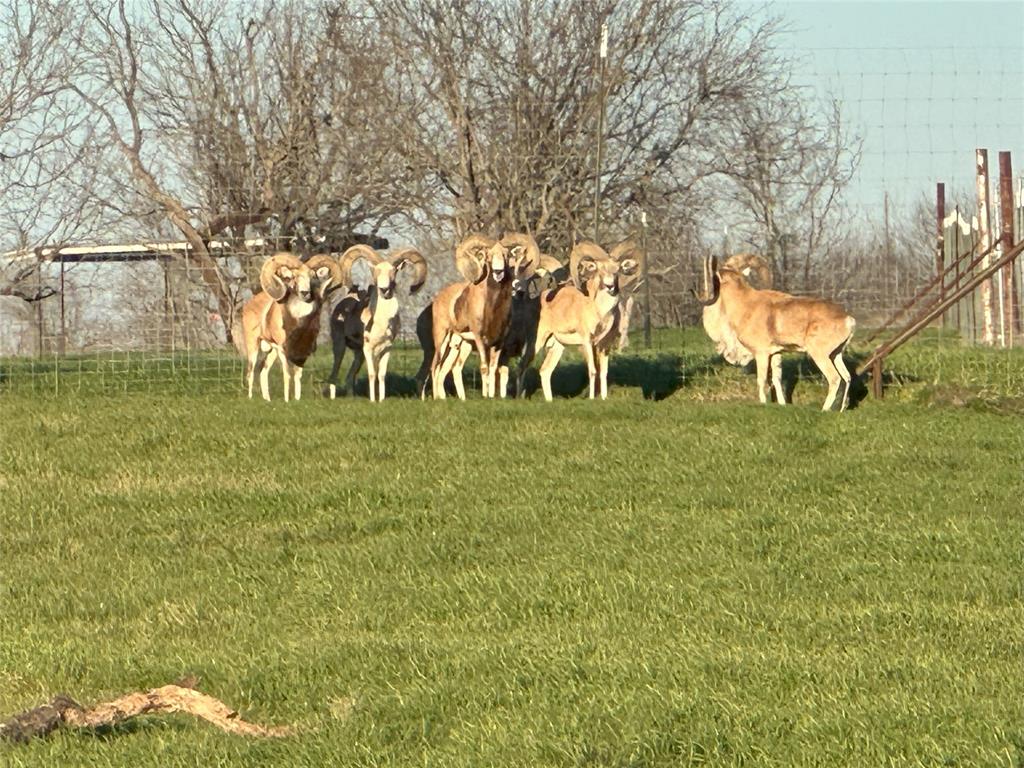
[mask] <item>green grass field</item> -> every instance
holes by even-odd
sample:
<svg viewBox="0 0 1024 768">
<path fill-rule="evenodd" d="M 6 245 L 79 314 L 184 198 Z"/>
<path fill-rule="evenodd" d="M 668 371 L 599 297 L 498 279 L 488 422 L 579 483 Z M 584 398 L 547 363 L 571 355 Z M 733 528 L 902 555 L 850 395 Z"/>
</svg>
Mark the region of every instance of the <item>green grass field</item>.
<svg viewBox="0 0 1024 768">
<path fill-rule="evenodd" d="M 233 363 L 204 378 L 128 369 L 122 391 L 112 371 L 102 384 L 79 373 L 76 386 L 26 385 L 15 363 L 5 362 L 0 402 L 0 719 L 65 691 L 84 704 L 198 673 L 202 689 L 236 706 L 249 721 L 299 726 L 298 735 L 275 741 L 242 740 L 180 715 L 142 718 L 97 736 L 67 731 L 28 745 L 0 744 L 3 766 L 387 765 L 472 766 L 888 765 L 1017 766 L 1024 764 L 1024 355 L 951 348 L 924 340 L 892 358 L 889 396 L 838 415 L 818 412 L 825 386 L 809 374 L 797 382 L 793 408 L 757 406 L 752 375 L 710 361 L 706 345 L 688 343 L 624 355 L 613 370 L 611 401 L 426 402 L 305 399 L 288 405 L 244 400 Z M 564 395 L 577 393 L 583 374 L 577 362 L 555 382 Z M 318 388 L 329 358 L 321 351 L 310 371 L 308 392 Z M 794 358 L 789 377 L 805 371 Z"/>
</svg>

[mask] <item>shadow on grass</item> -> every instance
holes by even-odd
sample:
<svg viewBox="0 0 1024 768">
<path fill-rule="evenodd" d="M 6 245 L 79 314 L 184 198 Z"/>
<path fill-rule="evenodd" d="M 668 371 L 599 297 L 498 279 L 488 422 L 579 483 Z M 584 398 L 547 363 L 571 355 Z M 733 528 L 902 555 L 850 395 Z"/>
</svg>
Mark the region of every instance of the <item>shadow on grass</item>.
<svg viewBox="0 0 1024 768">
<path fill-rule="evenodd" d="M 683 358 L 679 355 L 666 353 L 651 357 L 643 357 L 627 355 L 613 356 L 610 361 L 608 381 L 609 391 L 615 387 L 629 387 L 638 388 L 642 391 L 644 399 L 661 400 L 669 396 L 683 386 L 684 376 Z M 570 398 L 588 395 L 589 381 L 585 363 L 578 361 L 562 362 L 554 371 L 552 377 L 552 392 L 555 397 Z M 540 389 L 540 377 L 536 368 L 530 368 L 527 373 L 524 385 L 527 397 L 533 397 Z"/>
<path fill-rule="evenodd" d="M 792 402 L 794 392 L 799 381 L 824 382 L 824 376 L 808 355 L 802 354 L 783 359 L 783 387 L 787 402 Z M 843 355 L 843 359 L 851 375 L 851 379 L 848 396 L 848 409 L 855 409 L 868 395 L 869 391 L 865 381 L 865 377 L 856 374 L 857 369 L 864 359 L 865 355 L 848 353 Z M 751 363 L 749 367 L 751 374 L 756 373 Z"/>
<path fill-rule="evenodd" d="M 688 356 L 672 353 L 659 353 L 652 355 L 623 354 L 611 357 L 609 374 L 609 388 L 623 387 L 640 389 L 644 399 L 660 401 L 687 387 L 701 386 L 701 382 L 730 366 L 721 356 Z M 586 397 L 588 390 L 588 378 L 585 364 L 577 359 L 561 362 L 552 375 L 553 396 L 560 398 Z M 822 374 L 807 355 L 793 355 L 783 358 L 783 385 L 787 402 L 792 402 L 794 393 L 799 383 L 814 385 L 825 382 Z M 386 389 L 387 397 L 418 398 L 419 394 L 414 376 L 388 373 Z M 849 408 L 856 408 L 869 394 L 865 376 L 854 376 L 849 391 Z M 539 396 L 540 382 L 538 370 L 535 365 L 527 371 L 525 383 L 526 397 Z M 479 391 L 479 376 L 476 370 L 467 366 L 465 373 L 466 390 L 471 393 Z M 749 379 L 751 396 L 756 399 L 756 366 L 753 361 L 740 369 Z M 848 369 L 853 373 L 867 356 L 857 353 L 843 355 Z M 368 398 L 368 380 L 363 376 L 357 379 L 354 397 Z M 453 398 L 455 394 L 450 377 L 446 382 L 446 392 Z M 896 378 L 886 370 L 883 384 L 892 383 Z M 339 399 L 350 396 L 340 386 L 337 393 Z M 327 382 L 322 382 L 321 393 L 328 396 Z M 514 380 L 509 387 L 514 389 Z"/>
<path fill-rule="evenodd" d="M 815 386 L 825 383 L 825 377 L 811 359 L 805 354 L 793 354 L 782 359 L 782 379 L 783 389 L 787 403 L 792 403 L 795 392 L 799 383 Z M 848 354 L 843 357 L 847 368 L 851 373 L 851 381 L 848 396 L 848 409 L 856 408 L 868 395 L 869 391 L 865 381 L 865 376 L 856 375 L 857 368 L 866 357 L 862 354 Z M 704 374 L 712 373 L 730 365 L 718 354 L 702 361 L 689 369 L 686 373 L 686 379 Z M 756 399 L 757 393 L 756 365 L 753 361 L 739 368 L 743 374 L 750 377 L 751 393 Z M 883 383 L 888 383 L 894 379 L 887 371 Z M 775 402 L 774 390 L 769 387 L 769 397 Z"/>
</svg>

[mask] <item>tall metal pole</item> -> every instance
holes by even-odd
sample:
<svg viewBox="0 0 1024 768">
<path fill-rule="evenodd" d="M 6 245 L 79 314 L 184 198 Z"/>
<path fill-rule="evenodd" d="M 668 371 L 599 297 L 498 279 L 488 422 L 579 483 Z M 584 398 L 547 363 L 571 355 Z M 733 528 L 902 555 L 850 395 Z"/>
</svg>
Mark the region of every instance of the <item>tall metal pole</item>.
<svg viewBox="0 0 1024 768">
<path fill-rule="evenodd" d="M 945 285 L 942 277 L 944 270 L 944 234 L 945 204 L 945 184 L 939 181 L 936 186 L 936 215 L 937 229 L 936 252 L 936 273 L 939 277 L 939 301 L 943 300 L 945 296 Z M 946 317 L 945 312 L 942 317 L 943 325 L 945 324 Z"/>
<path fill-rule="evenodd" d="M 608 26 L 606 21 L 602 23 L 599 54 L 599 117 L 597 131 L 597 148 L 595 178 L 594 205 L 594 242 L 600 243 L 600 206 L 602 162 L 604 135 L 605 109 L 605 77 L 608 41 Z"/>
<path fill-rule="evenodd" d="M 60 260 L 60 302 L 59 306 L 60 314 L 60 323 L 61 329 L 59 353 L 62 357 L 66 355 L 67 335 L 65 297 L 65 288 L 66 284 L 65 277 L 65 261 L 63 254 L 57 253 Z"/>
<path fill-rule="evenodd" d="M 883 293 L 886 295 L 886 301 L 890 297 L 888 289 L 889 285 L 888 275 L 895 269 L 892 261 L 889 217 L 889 198 L 887 190 L 884 193 L 884 255 L 885 263 L 881 271 L 884 289 Z M 895 305 L 898 306 L 898 300 Z"/>
<path fill-rule="evenodd" d="M 644 255 L 642 273 L 644 292 L 644 338 L 645 348 L 651 348 L 651 287 L 649 275 L 649 261 L 647 249 L 647 218 L 646 211 L 641 211 L 641 248 Z"/>
</svg>

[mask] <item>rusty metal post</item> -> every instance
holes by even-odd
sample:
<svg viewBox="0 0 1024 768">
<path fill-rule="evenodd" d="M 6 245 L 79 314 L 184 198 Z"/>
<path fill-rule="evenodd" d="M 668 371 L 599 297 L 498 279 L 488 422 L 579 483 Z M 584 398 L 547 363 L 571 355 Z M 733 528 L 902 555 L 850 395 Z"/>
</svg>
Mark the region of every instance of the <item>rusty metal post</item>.
<svg viewBox="0 0 1024 768">
<path fill-rule="evenodd" d="M 998 156 L 999 170 L 1001 225 L 1000 237 L 1002 249 L 1006 251 L 1014 246 L 1014 204 L 1011 156 L 1010 151 L 1000 151 Z M 1014 333 L 1021 333 L 1021 321 L 1015 288 L 1013 263 L 1003 268 L 1001 276 L 1006 306 L 1004 331 L 1008 346 L 1013 346 Z"/>
<path fill-rule="evenodd" d="M 989 205 L 988 156 L 987 149 L 979 148 L 976 152 L 976 190 L 978 206 L 978 235 L 980 239 L 980 252 L 987 253 L 991 246 L 990 226 L 991 222 Z M 993 302 L 992 280 L 985 280 L 980 287 L 980 298 L 982 318 L 982 342 L 987 345 L 994 345 L 996 341 L 995 328 L 995 308 Z M 980 266 L 983 271 L 991 262 L 991 255 L 985 255 Z"/>
<path fill-rule="evenodd" d="M 944 230 L 945 208 L 945 190 L 944 183 L 938 182 L 936 186 L 936 210 L 937 230 L 936 253 L 936 274 L 938 278 L 938 298 L 940 302 L 945 299 L 946 294 L 945 287 L 945 281 L 943 277 L 944 269 Z M 941 324 L 944 328 L 946 324 L 946 314 L 943 312 Z"/>
</svg>

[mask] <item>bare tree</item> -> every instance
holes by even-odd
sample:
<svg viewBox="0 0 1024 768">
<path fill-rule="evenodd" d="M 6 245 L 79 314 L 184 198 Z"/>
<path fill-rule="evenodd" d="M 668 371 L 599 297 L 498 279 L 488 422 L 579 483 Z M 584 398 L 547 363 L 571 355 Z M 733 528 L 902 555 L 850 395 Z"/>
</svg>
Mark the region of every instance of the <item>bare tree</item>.
<svg viewBox="0 0 1024 768">
<path fill-rule="evenodd" d="M 604 136 L 606 156 L 601 173 L 600 215 L 615 222 L 631 206 L 682 201 L 708 173 L 708 158 L 722 151 L 720 123 L 736 106 L 763 94 L 771 84 L 774 62 L 770 49 L 774 24 L 757 23 L 721 3 L 678 0 L 632 0 L 617 3 L 570 0 L 563 2 L 520 0 L 498 4 L 464 0 L 428 4 L 407 0 L 375 0 L 385 33 L 393 36 L 405 55 L 401 75 L 411 77 L 427 103 L 417 142 L 408 145 L 410 164 L 431 175 L 440 193 L 435 212 L 458 235 L 474 229 L 514 229 L 534 232 L 543 246 L 557 250 L 592 232 L 598 120 L 602 99 L 608 104 Z M 602 82 L 599 63 L 600 30 L 603 22 L 609 24 L 611 41 Z"/>
<path fill-rule="evenodd" d="M 160 32 L 154 43 L 159 64 L 150 94 L 161 106 L 153 116 L 163 135 L 191 159 L 183 174 L 183 182 L 195 191 L 209 231 L 240 235 L 246 226 L 255 225 L 262 233 L 280 238 L 327 241 L 336 248 L 346 247 L 359 229 L 372 235 L 423 201 L 418 179 L 393 148 L 408 135 L 418 110 L 416 102 L 394 87 L 388 46 L 382 44 L 373 18 L 339 4 L 294 3 L 281 6 L 269 2 L 253 8 L 225 8 L 222 3 L 180 1 L 174 6 L 154 4 Z"/>
<path fill-rule="evenodd" d="M 779 286 L 784 289 L 810 290 L 815 262 L 828 262 L 830 249 L 840 241 L 843 233 L 836 228 L 842 213 L 841 195 L 859 165 L 861 139 L 851 135 L 843 122 L 839 104 L 834 102 L 821 112 L 796 88 L 777 87 L 772 95 L 749 103 L 735 113 L 727 128 L 734 149 L 722 156 L 721 168 L 733 201 L 754 223 L 750 236 L 751 246 L 769 257 Z"/>
<path fill-rule="evenodd" d="M 234 300 L 224 276 L 208 247 L 210 237 L 169 184 L 160 180 L 161 158 L 152 154 L 153 147 L 147 145 L 147 130 L 153 127 L 145 112 L 147 103 L 144 85 L 148 60 L 145 56 L 145 25 L 131 18 L 123 0 L 118 0 L 116 4 L 88 3 L 86 7 L 86 24 L 81 43 L 92 64 L 74 86 L 75 92 L 98 116 L 104 129 L 103 134 L 121 153 L 128 166 L 135 189 L 159 208 L 185 238 L 202 279 L 216 302 L 229 339 L 234 312 Z"/>
<path fill-rule="evenodd" d="M 123 190 L 122 205 L 147 218 L 156 214 L 171 223 L 188 244 L 190 262 L 215 301 L 228 338 L 240 290 L 251 282 L 228 273 L 210 242 L 230 238 L 241 252 L 247 230 L 264 235 L 276 247 L 341 249 L 359 237 L 355 230 L 365 226 L 372 237 L 383 225 L 407 213 L 418 200 L 417 176 L 392 151 L 391 131 L 406 133 L 415 104 L 386 86 L 392 60 L 385 53 L 373 52 L 370 20 L 337 4 L 292 3 L 282 6 L 269 2 L 248 10 L 206 0 L 155 0 L 142 7 L 94 0 L 88 4 L 84 44 L 94 64 L 74 89 L 103 122 L 103 137 L 117 147 L 130 170 L 131 185 Z"/>
</svg>

